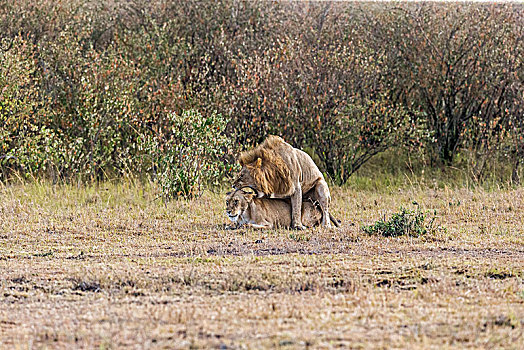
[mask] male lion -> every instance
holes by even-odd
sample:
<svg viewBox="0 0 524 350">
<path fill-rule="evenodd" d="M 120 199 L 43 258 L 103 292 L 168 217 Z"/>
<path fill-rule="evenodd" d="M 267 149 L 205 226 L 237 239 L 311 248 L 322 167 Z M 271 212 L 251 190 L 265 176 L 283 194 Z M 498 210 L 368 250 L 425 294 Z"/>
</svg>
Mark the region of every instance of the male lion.
<svg viewBox="0 0 524 350">
<path fill-rule="evenodd" d="M 291 228 L 291 209 L 289 200 L 279 199 L 256 198 L 256 192 L 249 192 L 239 189 L 228 193 L 226 199 L 226 213 L 228 217 L 235 225 L 233 228 L 239 228 L 244 225 L 249 227 L 256 228 L 271 229 L 279 227 L 284 228 Z M 308 199 L 302 203 L 301 217 L 302 223 L 309 227 L 318 226 L 322 219 L 322 213 L 319 207 L 313 201 Z"/>
<path fill-rule="evenodd" d="M 278 136 L 268 136 L 263 143 L 251 150 L 242 153 L 239 158 L 239 163 L 243 167 L 232 185 L 236 189 L 248 187 L 254 189 L 258 197 L 281 198 L 291 198 L 292 218 L 292 227 L 296 229 L 304 229 L 301 219 L 302 194 L 314 189 L 313 196 L 318 200 L 322 213 L 322 226 L 331 227 L 329 211 L 330 197 L 329 189 L 322 173 L 308 154 L 291 146 Z"/>
</svg>

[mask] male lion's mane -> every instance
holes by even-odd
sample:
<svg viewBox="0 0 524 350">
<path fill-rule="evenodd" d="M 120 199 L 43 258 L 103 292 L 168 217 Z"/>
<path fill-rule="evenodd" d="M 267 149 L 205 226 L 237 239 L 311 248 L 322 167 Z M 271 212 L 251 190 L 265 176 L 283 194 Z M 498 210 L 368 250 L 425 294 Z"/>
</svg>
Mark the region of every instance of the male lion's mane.
<svg viewBox="0 0 524 350">
<path fill-rule="evenodd" d="M 280 137 L 271 135 L 266 138 L 265 141 L 253 149 L 243 152 L 239 157 L 239 164 L 247 168 L 260 190 L 267 194 L 278 193 L 287 193 L 293 185 L 290 168 L 279 152 L 283 152 L 288 151 L 284 140 Z"/>
</svg>

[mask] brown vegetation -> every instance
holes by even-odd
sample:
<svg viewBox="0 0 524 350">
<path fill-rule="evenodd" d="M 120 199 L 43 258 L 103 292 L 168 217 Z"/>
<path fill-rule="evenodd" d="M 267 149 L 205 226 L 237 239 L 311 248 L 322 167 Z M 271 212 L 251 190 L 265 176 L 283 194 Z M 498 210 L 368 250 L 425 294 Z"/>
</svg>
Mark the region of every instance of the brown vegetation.
<svg viewBox="0 0 524 350">
<path fill-rule="evenodd" d="M 341 185 L 375 155 L 393 148 L 405 154 L 417 154 L 427 164 L 473 168 L 474 177 L 481 180 L 495 170 L 518 183 L 523 151 L 523 68 L 524 8 L 521 4 L 435 3 L 431 2 L 399 3 L 341 2 L 191 1 L 132 0 L 128 1 L 85 0 L 7 0 L 0 7 L 0 174 L 4 178 L 16 171 L 26 175 L 44 175 L 65 179 L 105 179 L 111 174 L 146 173 L 154 177 L 159 167 L 144 141 L 151 140 L 162 150 L 186 142 L 172 136 L 173 116 L 195 109 L 205 119 L 216 113 L 228 124 L 224 129 L 209 123 L 208 127 L 233 141 L 232 153 L 259 144 L 269 134 L 281 135 L 289 143 L 314 155 L 320 168 Z M 495 159 L 501 162 L 509 171 L 492 166 Z"/>
</svg>

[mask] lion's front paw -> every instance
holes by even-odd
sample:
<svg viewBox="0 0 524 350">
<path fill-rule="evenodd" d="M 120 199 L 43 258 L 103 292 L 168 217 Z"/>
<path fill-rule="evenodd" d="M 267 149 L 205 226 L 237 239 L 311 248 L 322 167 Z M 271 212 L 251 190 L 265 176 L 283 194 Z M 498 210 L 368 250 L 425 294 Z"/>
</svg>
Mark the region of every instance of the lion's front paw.
<svg viewBox="0 0 524 350">
<path fill-rule="evenodd" d="M 302 224 L 298 225 L 293 225 L 293 227 L 292 228 L 296 230 L 304 230 L 307 228 L 303 225 Z"/>
</svg>

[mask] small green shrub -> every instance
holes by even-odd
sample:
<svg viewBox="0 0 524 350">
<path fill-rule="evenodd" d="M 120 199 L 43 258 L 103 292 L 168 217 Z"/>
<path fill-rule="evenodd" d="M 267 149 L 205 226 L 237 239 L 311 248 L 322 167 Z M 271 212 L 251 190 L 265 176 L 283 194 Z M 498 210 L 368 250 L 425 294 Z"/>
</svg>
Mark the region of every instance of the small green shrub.
<svg viewBox="0 0 524 350">
<path fill-rule="evenodd" d="M 171 133 L 168 140 L 150 142 L 149 148 L 153 161 L 153 166 L 157 172 L 157 180 L 159 184 L 162 197 L 166 200 L 180 198 L 194 198 L 200 196 L 203 190 L 203 185 L 217 186 L 227 173 L 232 171 L 234 166 L 230 152 L 231 142 L 224 132 L 228 120 L 215 112 L 206 116 L 195 110 L 189 110 L 179 115 L 172 113 L 168 119 L 172 124 Z"/>
<path fill-rule="evenodd" d="M 414 211 L 401 207 L 399 212 L 393 214 L 389 220 L 379 220 L 373 225 L 363 226 L 362 229 L 367 234 L 381 235 L 387 237 L 395 237 L 405 235 L 417 237 L 427 234 L 426 233 L 434 231 L 433 225 L 435 218 L 435 216 L 429 219 L 429 222 L 425 222 L 428 218 L 427 214 L 419 210 Z"/>
</svg>

